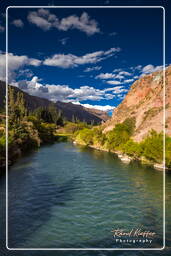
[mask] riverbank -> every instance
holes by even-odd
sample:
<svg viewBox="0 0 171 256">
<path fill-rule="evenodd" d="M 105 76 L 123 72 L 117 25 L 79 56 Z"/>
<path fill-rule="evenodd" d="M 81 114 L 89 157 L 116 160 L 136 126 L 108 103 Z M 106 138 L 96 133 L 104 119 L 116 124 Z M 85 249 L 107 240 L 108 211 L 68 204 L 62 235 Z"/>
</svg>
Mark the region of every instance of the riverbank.
<svg viewBox="0 0 171 256">
<path fill-rule="evenodd" d="M 128 164 L 131 162 L 139 162 L 140 164 L 154 168 L 156 170 L 161 171 L 165 171 L 170 172 L 171 170 L 165 166 L 162 165 L 164 164 L 155 163 L 151 161 L 150 161 L 144 157 L 132 157 L 127 155 L 120 151 L 115 151 L 107 149 L 103 147 L 92 145 L 86 145 L 82 143 L 83 144 L 76 142 L 78 141 L 73 141 L 74 144 L 77 144 L 81 146 L 84 146 L 92 148 L 96 150 L 102 151 L 106 152 L 111 153 L 117 156 L 123 163 Z"/>
<path fill-rule="evenodd" d="M 39 141 L 39 143 L 32 144 L 30 147 L 30 145 L 27 147 L 20 147 L 19 145 L 15 144 L 12 148 L 10 147 L 8 151 L 8 166 L 10 167 L 15 163 L 22 157 L 26 154 L 29 153 L 33 152 L 34 150 L 38 149 L 43 146 L 47 145 L 51 145 L 55 143 L 65 142 L 68 140 L 68 136 L 64 134 L 55 134 L 51 140 L 45 141 L 47 140 L 41 141 Z M 0 167 L 0 176 L 4 174 L 6 169 L 6 156 L 4 155 L 5 156 L 1 156 Z"/>
</svg>

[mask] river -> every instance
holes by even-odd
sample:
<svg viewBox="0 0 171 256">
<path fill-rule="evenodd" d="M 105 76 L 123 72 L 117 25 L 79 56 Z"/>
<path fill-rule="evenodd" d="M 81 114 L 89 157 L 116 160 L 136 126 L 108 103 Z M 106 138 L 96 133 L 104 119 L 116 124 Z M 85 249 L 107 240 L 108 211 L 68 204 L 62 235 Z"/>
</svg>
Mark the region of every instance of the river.
<svg viewBox="0 0 171 256">
<path fill-rule="evenodd" d="M 162 172 L 134 163 L 128 165 L 123 163 L 115 156 L 109 153 L 73 145 L 72 143 L 67 142 L 44 146 L 38 150 L 29 154 L 18 160 L 9 170 L 9 187 L 8 198 L 9 208 L 8 225 L 9 229 L 8 236 L 8 247 L 13 248 L 121 248 L 133 247 L 158 248 L 162 247 L 163 227 L 163 193 Z M 156 233 L 151 244 L 139 242 L 134 243 L 116 243 L 111 231 L 117 228 L 128 230 L 140 228 L 143 230 L 148 230 Z M 167 224 L 167 237 L 170 237 L 171 231 L 171 220 L 170 216 L 171 176 L 167 174 L 166 186 L 168 206 L 167 213 L 168 221 L 170 217 L 170 220 Z M 7 253 L 5 249 L 2 255 L 50 255 L 54 252 L 46 254 L 31 251 L 27 254 L 24 251 L 20 254 L 13 251 Z M 0 180 L 3 208 L 5 204 L 5 177 Z M 113 252 L 109 255 L 125 255 L 123 250 L 117 253 Z M 164 254 L 154 251 L 154 255 L 169 255 L 169 253 Z M 140 252 L 134 251 L 134 255 L 141 255 Z M 56 252 L 53 255 L 64 255 L 62 253 Z M 79 251 L 80 255 L 90 255 Z M 5 218 L 2 223 L 4 229 Z M 170 243 L 169 238 L 167 243 Z"/>
</svg>

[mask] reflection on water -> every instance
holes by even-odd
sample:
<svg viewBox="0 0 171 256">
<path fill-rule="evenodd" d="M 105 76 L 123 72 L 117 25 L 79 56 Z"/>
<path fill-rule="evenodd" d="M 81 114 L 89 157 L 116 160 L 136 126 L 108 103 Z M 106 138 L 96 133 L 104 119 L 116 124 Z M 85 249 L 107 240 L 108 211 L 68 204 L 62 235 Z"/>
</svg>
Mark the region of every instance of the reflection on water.
<svg viewBox="0 0 171 256">
<path fill-rule="evenodd" d="M 86 248 L 84 247 L 99 248 L 132 247 L 132 244 L 124 244 L 116 245 L 111 234 L 112 228 L 123 228 L 127 230 L 138 227 L 158 233 L 151 246 L 152 247 L 162 247 L 162 173 L 136 164 L 125 165 L 115 156 L 106 152 L 102 152 L 86 148 L 76 147 L 69 143 L 62 143 L 44 147 L 38 151 L 23 158 L 10 169 L 9 176 L 9 247 L 30 248 Z M 125 254 L 125 251 L 115 252 L 102 253 L 95 252 L 91 255 L 145 255 L 143 252 Z M 168 198 L 171 194 L 170 187 L 171 180 L 169 175 L 166 188 L 168 192 Z M 4 179 L 1 179 L 1 185 L 2 195 L 5 195 L 5 186 Z M 4 248 L 3 255 L 21 255 L 14 252 L 8 253 Z M 70 253 L 69 255 L 90 255 L 92 253 L 79 252 L 79 254 Z M 29 255 L 47 255 L 44 251 L 40 253 L 30 252 Z M 66 253 L 50 252 L 48 255 L 63 255 Z M 134 247 L 150 247 L 149 245 L 135 244 Z M 167 227 L 167 233 L 170 234 L 170 225 L 168 222 Z M 28 255 L 25 251 L 22 255 Z M 150 253 L 146 255 L 154 255 Z"/>
</svg>

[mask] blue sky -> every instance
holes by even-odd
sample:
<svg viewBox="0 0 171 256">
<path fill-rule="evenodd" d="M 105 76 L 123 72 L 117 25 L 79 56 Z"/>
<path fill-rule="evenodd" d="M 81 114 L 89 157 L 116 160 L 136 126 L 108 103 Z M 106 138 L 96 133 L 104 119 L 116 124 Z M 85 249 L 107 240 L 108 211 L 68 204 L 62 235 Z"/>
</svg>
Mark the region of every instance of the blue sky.
<svg viewBox="0 0 171 256">
<path fill-rule="evenodd" d="M 118 8 L 102 9 L 50 8 L 28 8 L 30 9 L 9 8 L 9 82 L 33 95 L 43 97 L 54 101 L 58 100 L 68 102 L 72 102 L 90 107 L 94 106 L 99 109 L 110 110 L 121 102 L 127 93 L 132 83 L 141 76 L 160 69 L 162 64 L 162 59 L 163 55 L 162 48 L 162 37 L 163 29 L 162 25 L 163 11 L 161 8 L 149 9 L 145 8 L 129 9 Z M 3 46 L 0 53 L 0 65 L 2 68 L 0 74 L 0 78 L 4 79 L 3 67 L 4 55 Z M 3 24 L 0 25 L 0 37 L 4 36 Z"/>
</svg>

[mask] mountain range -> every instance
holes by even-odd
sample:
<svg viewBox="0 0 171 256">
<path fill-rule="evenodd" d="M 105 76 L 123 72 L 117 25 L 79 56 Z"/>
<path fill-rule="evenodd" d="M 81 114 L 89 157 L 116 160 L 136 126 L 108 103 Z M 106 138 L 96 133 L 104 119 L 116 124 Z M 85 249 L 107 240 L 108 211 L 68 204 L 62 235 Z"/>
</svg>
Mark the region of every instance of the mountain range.
<svg viewBox="0 0 171 256">
<path fill-rule="evenodd" d="M 80 105 L 78 105 L 71 103 L 66 103 L 58 101 L 55 104 L 58 111 L 60 110 L 65 118 L 70 121 L 74 120 L 72 119 L 88 122 L 86 123 L 102 124 L 100 123 L 110 119 L 109 115 L 104 111 L 94 109 L 86 108 Z M 48 107 L 52 102 L 46 99 L 35 96 L 30 95 L 16 87 L 12 86 L 11 86 L 14 90 L 15 94 L 17 94 L 17 92 L 22 92 L 24 96 L 25 104 L 28 110 L 33 111 L 38 108 L 41 107 Z M 5 106 L 6 85 L 4 81 L 0 81 L 0 108 L 4 108 Z"/>
</svg>

